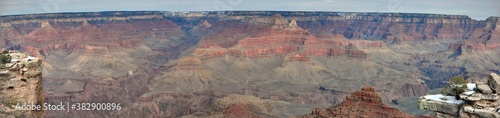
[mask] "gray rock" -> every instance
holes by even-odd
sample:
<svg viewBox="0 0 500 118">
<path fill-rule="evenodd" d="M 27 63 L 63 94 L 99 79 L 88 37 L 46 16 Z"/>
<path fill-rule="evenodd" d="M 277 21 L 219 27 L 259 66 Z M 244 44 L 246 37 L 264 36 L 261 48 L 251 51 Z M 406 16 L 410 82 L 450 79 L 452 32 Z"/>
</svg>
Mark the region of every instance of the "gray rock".
<svg viewBox="0 0 500 118">
<path fill-rule="evenodd" d="M 10 70 L 15 70 L 19 69 L 19 64 L 15 63 L 10 67 Z"/>
<path fill-rule="evenodd" d="M 488 84 L 490 87 L 494 92 L 495 93 L 500 93 L 500 78 L 497 74 L 493 73 L 491 73 L 488 80 Z"/>
<path fill-rule="evenodd" d="M 470 101 L 488 100 L 499 100 L 500 98 L 498 94 L 493 94 L 491 93 L 489 94 L 475 93 L 468 95 L 464 93 L 463 93 L 459 95 L 460 99 Z"/>
<path fill-rule="evenodd" d="M 483 118 L 496 118 L 500 117 L 500 115 L 496 113 L 494 109 L 487 109 L 489 108 L 482 109 L 474 108 L 471 106 L 463 106 L 463 108 L 464 112 L 476 115 Z"/>
<path fill-rule="evenodd" d="M 499 98 L 498 94 L 482 94 L 481 97 L 482 100 L 495 100 L 495 101 L 500 99 L 500 96 Z"/>
<path fill-rule="evenodd" d="M 474 108 L 477 108 L 482 109 L 488 106 L 487 105 L 487 104 L 483 102 L 477 102 L 474 104 Z"/>
<path fill-rule="evenodd" d="M 470 95 L 466 95 L 462 93 L 461 95 L 460 93 L 460 98 L 465 100 L 472 101 L 477 101 L 482 99 L 482 94 L 480 93 L 474 93 Z M 466 97 L 463 97 L 464 96 Z"/>
<path fill-rule="evenodd" d="M 34 67 L 38 67 L 39 65 L 39 64 L 38 60 L 32 60 L 34 61 L 29 61 L 26 65 L 26 67 L 30 68 Z"/>
<path fill-rule="evenodd" d="M 6 63 L 6 65 L 5 63 L 6 67 L 10 68 L 11 67 L 16 64 L 14 63 Z"/>
<path fill-rule="evenodd" d="M 0 73 L 0 75 L 9 75 L 9 71 L 7 70 L 1 70 Z"/>
<path fill-rule="evenodd" d="M 471 106 L 463 106 L 463 110 L 468 113 L 470 113 L 474 112 L 474 108 Z"/>
<path fill-rule="evenodd" d="M 452 115 L 454 116 L 458 116 L 458 112 L 460 108 L 461 104 L 445 103 L 447 102 L 435 101 L 426 99 L 423 97 L 421 97 L 418 101 L 419 105 L 418 108 L 421 109 L 425 109 L 437 112 L 439 112 Z"/>
<path fill-rule="evenodd" d="M 490 86 L 487 85 L 483 83 L 476 83 L 477 87 L 478 90 L 482 93 L 492 93 L 493 92 L 490 87 Z"/>
</svg>

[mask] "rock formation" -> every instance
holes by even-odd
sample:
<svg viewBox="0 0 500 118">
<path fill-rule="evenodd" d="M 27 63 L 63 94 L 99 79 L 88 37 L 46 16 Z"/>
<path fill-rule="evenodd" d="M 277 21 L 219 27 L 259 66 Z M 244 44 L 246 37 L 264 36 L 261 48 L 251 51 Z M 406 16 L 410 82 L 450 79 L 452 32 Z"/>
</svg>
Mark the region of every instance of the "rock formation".
<svg viewBox="0 0 500 118">
<path fill-rule="evenodd" d="M 222 117 L 227 118 L 244 118 L 242 117 L 251 118 L 262 118 L 277 117 L 276 112 L 271 103 L 271 101 L 261 99 L 253 96 L 237 95 L 229 95 L 229 96 L 215 100 L 212 104 L 207 117 L 212 118 L 218 118 Z"/>
<path fill-rule="evenodd" d="M 45 115 L 45 111 L 42 105 L 45 103 L 44 88 L 42 84 L 42 60 L 16 51 L 9 51 L 9 55 L 12 57 L 11 61 L 5 64 L 1 64 L 0 75 L 0 117 L 6 118 L 21 117 L 43 118 Z M 30 105 L 39 105 L 41 106 L 40 110 L 23 110 L 19 109 L 23 104 Z M 15 106 L 19 105 L 19 107 Z"/>
<path fill-rule="evenodd" d="M 322 118 L 343 117 L 347 117 L 370 118 L 407 118 L 414 117 L 406 113 L 402 112 L 383 103 L 381 98 L 378 94 L 373 87 L 368 86 L 362 88 L 362 89 L 353 93 L 349 96 L 347 96 L 345 101 L 338 105 L 327 108 L 317 108 L 312 111 L 312 113 L 302 116 L 297 116 L 300 118 Z"/>
<path fill-rule="evenodd" d="M 467 84 L 469 90 L 460 94 L 460 99 L 457 100 L 454 96 L 444 96 L 440 94 L 436 95 L 430 95 L 424 96 L 419 99 L 419 108 L 428 110 L 435 111 L 438 118 L 443 117 L 475 118 L 496 118 L 500 117 L 500 113 L 498 113 L 500 104 L 500 100 L 499 93 L 493 89 L 500 87 L 500 78 L 496 73 L 491 73 L 487 84 L 479 82 Z"/>
</svg>

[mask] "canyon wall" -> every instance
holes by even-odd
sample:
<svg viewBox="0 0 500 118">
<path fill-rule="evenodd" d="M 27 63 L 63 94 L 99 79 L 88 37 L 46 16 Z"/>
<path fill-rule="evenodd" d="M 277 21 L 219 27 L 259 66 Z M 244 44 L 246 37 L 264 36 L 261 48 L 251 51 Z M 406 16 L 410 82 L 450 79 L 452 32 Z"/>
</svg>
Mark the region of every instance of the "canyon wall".
<svg viewBox="0 0 500 118">
<path fill-rule="evenodd" d="M 227 12 L 229 18 L 236 19 L 241 19 L 245 17 L 255 17 L 263 15 L 267 16 L 278 13 L 290 20 L 295 19 L 300 26 L 314 34 L 325 34 L 342 35 L 346 38 L 353 39 L 382 40 L 389 43 L 397 43 L 403 41 L 428 40 L 458 40 L 462 42 L 450 44 L 450 50 L 458 50 L 459 47 L 466 52 L 499 49 L 499 35 L 498 17 L 491 17 L 485 20 L 476 20 L 466 16 L 456 15 L 422 14 L 380 13 L 328 12 Z"/>
<path fill-rule="evenodd" d="M 271 16 L 279 14 L 289 21 L 294 20 L 294 24 L 313 34 L 322 34 L 341 35 L 349 39 L 382 40 L 388 42 L 394 42 L 420 40 L 438 40 L 449 39 L 466 41 L 450 45 L 450 50 L 456 50 L 458 46 L 466 50 L 475 50 L 498 49 L 500 40 L 498 35 L 498 17 L 491 17 L 485 20 L 474 20 L 467 16 L 455 15 L 396 13 L 364 13 L 342 12 L 294 12 L 264 11 L 260 12 L 230 11 L 224 12 L 108 12 L 86 13 L 44 14 L 12 16 L 4 16 L 0 17 L 0 21 L 2 29 L 12 29 L 19 30 L 16 32 L 9 31 L 0 33 L 13 38 L 19 38 L 18 34 L 26 34 L 35 35 L 39 32 L 42 33 L 55 34 L 54 29 L 68 29 L 82 25 L 88 24 L 92 24 L 96 27 L 110 30 L 115 29 L 122 29 L 129 33 L 140 31 L 134 28 L 141 27 L 146 28 L 144 22 L 134 24 L 134 21 L 149 21 L 145 24 L 156 24 L 156 26 L 148 28 L 154 28 L 157 36 L 161 35 L 165 36 L 171 33 L 178 33 L 168 29 L 170 22 L 161 19 L 170 19 L 175 22 L 182 21 L 182 19 L 196 19 L 194 23 L 199 23 L 209 27 L 216 21 L 220 19 L 229 20 L 245 20 L 245 18 L 255 18 L 258 23 L 267 22 L 262 16 Z M 54 40 L 59 39 L 50 34 L 35 39 L 40 40 Z M 100 23 L 111 22 L 120 22 L 129 24 L 99 25 Z M 276 25 L 274 28 L 290 25 L 288 23 L 283 25 Z M 37 27 L 48 27 L 43 29 L 37 29 Z M 205 44 L 201 47 L 210 47 Z"/>
</svg>

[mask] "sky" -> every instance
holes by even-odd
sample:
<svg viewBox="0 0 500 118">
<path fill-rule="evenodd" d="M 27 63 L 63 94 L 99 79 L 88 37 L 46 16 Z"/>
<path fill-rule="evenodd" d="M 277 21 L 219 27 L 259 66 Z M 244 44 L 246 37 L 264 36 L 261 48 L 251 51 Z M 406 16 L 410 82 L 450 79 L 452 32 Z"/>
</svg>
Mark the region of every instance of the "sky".
<svg viewBox="0 0 500 118">
<path fill-rule="evenodd" d="M 467 15 L 478 20 L 483 20 L 491 16 L 500 16 L 500 0 L 0 0 L 0 15 L 11 15 L 24 14 L 47 13 L 70 12 L 87 12 L 110 11 L 229 11 L 233 10 L 242 11 L 313 11 L 368 12 L 383 12 L 406 13 L 429 13 L 438 14 Z"/>
</svg>

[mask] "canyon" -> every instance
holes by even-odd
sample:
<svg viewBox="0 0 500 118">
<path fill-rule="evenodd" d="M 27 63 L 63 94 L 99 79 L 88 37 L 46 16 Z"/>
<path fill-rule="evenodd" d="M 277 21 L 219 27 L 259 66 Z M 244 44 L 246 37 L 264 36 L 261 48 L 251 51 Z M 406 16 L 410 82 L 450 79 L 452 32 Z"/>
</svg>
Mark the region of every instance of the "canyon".
<svg viewBox="0 0 500 118">
<path fill-rule="evenodd" d="M 123 109 L 119 111 L 47 111 L 46 117 L 62 117 L 66 116 L 85 117 L 217 117 L 233 113 L 244 115 L 267 117 L 287 117 L 308 114 L 315 108 L 325 108 L 343 103 L 348 95 L 365 86 L 372 86 L 381 99 L 381 103 L 390 104 L 396 99 L 421 96 L 445 85 L 448 78 L 458 75 L 465 76 L 469 82 L 479 81 L 489 73 L 499 71 L 500 26 L 498 17 L 491 17 L 485 20 L 474 20 L 467 16 L 455 15 L 399 13 L 310 12 L 248 11 L 184 12 L 139 11 L 116 11 L 110 12 L 65 13 L 0 16 L 0 49 L 20 50 L 43 60 L 43 69 L 42 73 L 46 102 L 54 103 L 63 102 L 102 102 L 123 103 Z M 225 99 L 242 99 L 242 101 L 228 103 Z M 233 111 L 223 111 L 219 109 L 228 109 Z"/>
</svg>

